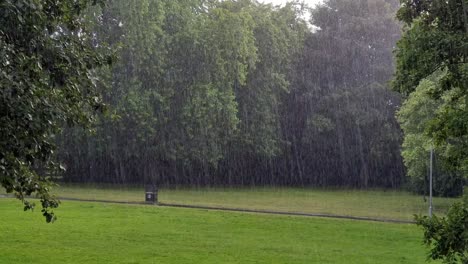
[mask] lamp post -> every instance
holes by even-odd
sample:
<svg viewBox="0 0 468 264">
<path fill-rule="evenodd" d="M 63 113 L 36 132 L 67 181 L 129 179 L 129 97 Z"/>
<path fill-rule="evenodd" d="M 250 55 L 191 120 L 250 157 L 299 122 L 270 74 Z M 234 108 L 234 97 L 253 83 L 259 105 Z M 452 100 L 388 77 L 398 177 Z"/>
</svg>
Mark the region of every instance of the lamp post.
<svg viewBox="0 0 468 264">
<path fill-rule="evenodd" d="M 433 185 L 432 187 L 433 181 L 432 177 L 433 175 L 433 155 L 434 149 L 433 151 L 433 147 L 431 144 L 430 152 L 429 177 L 429 217 L 432 218 L 432 214 L 433 208 L 432 199 L 433 193 L 432 195 Z"/>
</svg>

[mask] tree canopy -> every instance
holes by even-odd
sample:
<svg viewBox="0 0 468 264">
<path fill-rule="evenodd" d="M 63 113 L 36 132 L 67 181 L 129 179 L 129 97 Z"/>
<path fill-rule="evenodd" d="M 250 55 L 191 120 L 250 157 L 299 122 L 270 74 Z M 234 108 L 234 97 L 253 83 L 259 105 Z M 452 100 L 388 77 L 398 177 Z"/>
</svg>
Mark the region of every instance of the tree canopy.
<svg viewBox="0 0 468 264">
<path fill-rule="evenodd" d="M 25 210 L 34 208 L 34 204 L 27 201 L 26 196 L 36 194 L 40 200 L 43 214 L 48 222 L 54 221 L 55 217 L 52 209 L 58 207 L 58 200 L 49 194 L 50 182 L 54 170 L 60 169 L 52 158 L 55 148 L 55 137 L 65 125 L 88 124 L 94 111 L 102 107 L 101 100 L 97 92 L 96 68 L 108 62 L 102 52 L 96 52 L 97 47 L 92 45 L 93 35 L 88 32 L 81 18 L 82 13 L 92 1 L 43 1 L 1 0 L 0 5 L 0 161 L 0 182 L 8 193 L 13 193 L 25 203 Z"/>
<path fill-rule="evenodd" d="M 404 132 L 404 139 L 403 143 L 402 154 L 409 178 L 411 189 L 421 193 L 427 194 L 429 186 L 427 177 L 429 169 L 429 154 L 432 148 L 434 151 L 434 180 L 434 194 L 439 195 L 452 197 L 461 195 L 463 191 L 463 173 L 458 169 L 453 167 L 451 163 L 451 157 L 452 149 L 459 146 L 452 144 L 440 144 L 436 145 L 427 132 L 434 118 L 443 108 L 452 103 L 453 92 L 449 91 L 445 92 L 441 98 L 435 99 L 431 96 L 431 92 L 435 90 L 440 80 L 444 76 L 445 72 L 437 72 L 427 79 L 423 79 L 415 90 L 406 99 L 397 113 L 397 117 Z"/>
<path fill-rule="evenodd" d="M 466 102 L 467 98 L 468 68 L 467 60 L 468 56 L 468 27 L 467 0 L 444 1 L 440 0 L 431 1 L 427 0 L 420 1 L 404 0 L 398 14 L 398 18 L 406 24 L 406 30 L 397 46 L 396 53 L 397 70 L 393 84 L 394 89 L 405 95 L 409 95 L 415 90 L 419 83 L 428 78 L 437 71 L 444 71 L 444 74 L 430 92 L 432 98 L 437 99 L 443 97 L 446 91 L 450 91 L 451 95 L 450 104 L 444 104 L 432 119 L 426 131 L 434 141 L 435 144 L 442 145 L 446 144 L 451 145 L 449 156 L 453 166 L 466 172 L 468 164 L 467 140 L 468 130 L 468 111 Z"/>
<path fill-rule="evenodd" d="M 119 61 L 106 71 L 101 71 L 101 78 L 111 88 L 105 92 L 104 98 L 115 118 L 100 116 L 94 134 L 85 133 L 79 129 L 67 129 L 59 140 L 61 148 L 57 156 L 66 166 L 65 180 L 129 183 L 156 182 L 162 185 L 182 184 L 193 185 L 287 185 L 304 186 L 399 187 L 405 179 L 399 151 L 400 133 L 394 115 L 400 97 L 386 88 L 393 72 L 392 49 L 401 32 L 395 19 L 396 5 L 383 0 L 367 1 L 328 1 L 312 11 L 312 22 L 304 19 L 309 9 L 296 3 L 290 3 L 282 7 L 262 4 L 255 1 L 148 1 L 113 1 L 106 9 L 95 8 L 98 20 L 91 21 L 98 40 L 118 48 Z"/>
</svg>

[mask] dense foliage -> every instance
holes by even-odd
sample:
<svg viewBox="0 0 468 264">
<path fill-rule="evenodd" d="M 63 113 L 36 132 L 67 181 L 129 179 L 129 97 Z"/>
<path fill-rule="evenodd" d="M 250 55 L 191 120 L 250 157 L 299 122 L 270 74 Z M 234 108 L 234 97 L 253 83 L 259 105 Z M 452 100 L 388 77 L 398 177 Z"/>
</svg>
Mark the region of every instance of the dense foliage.
<svg viewBox="0 0 468 264">
<path fill-rule="evenodd" d="M 417 217 L 417 224 L 424 228 L 424 240 L 425 244 L 431 246 L 429 258 L 436 260 L 441 259 L 445 263 L 453 264 L 460 263 L 464 264 L 468 263 L 468 196 L 466 193 L 463 201 L 452 205 L 446 217 L 440 218 L 436 216 L 432 218 L 424 217 Z"/>
<path fill-rule="evenodd" d="M 400 35 L 399 25 L 394 21 L 394 6 L 391 1 L 349 1 L 331 0 L 312 11 L 312 23 L 319 28 L 317 32 L 308 36 L 305 43 L 305 48 L 295 68 L 295 77 L 292 83 L 293 89 L 286 102 L 287 106 L 284 110 L 285 132 L 286 138 L 291 144 L 288 167 L 293 168 L 292 173 L 306 178 L 308 184 L 321 185 L 337 185 L 357 187 L 396 187 L 402 183 L 403 173 L 399 151 L 400 135 L 394 116 L 395 111 L 399 104 L 399 97 L 385 88 L 393 73 L 392 47 Z"/>
<path fill-rule="evenodd" d="M 58 207 L 58 201 L 49 194 L 50 174 L 59 167 L 51 159 L 54 149 L 55 141 L 54 137 L 64 125 L 85 124 L 89 122 L 92 112 L 101 107 L 100 99 L 96 92 L 96 83 L 94 69 L 105 62 L 103 55 L 97 54 L 90 42 L 92 35 L 88 33 L 83 25 L 80 15 L 90 1 L 46 1 L 0 0 L 0 7 L 0 182 L 8 193 L 13 193 L 25 203 L 25 210 L 34 209 L 34 204 L 25 200 L 26 196 L 36 194 L 40 200 L 43 214 L 49 223 L 55 219 L 52 209 Z"/>
<path fill-rule="evenodd" d="M 433 184 L 433 190 L 435 195 L 448 196 L 452 197 L 461 195 L 463 190 L 463 172 L 452 167 L 450 156 L 450 150 L 453 146 L 449 144 L 441 144 L 435 145 L 427 131 L 433 119 L 441 109 L 452 103 L 453 92 L 445 92 L 441 98 L 435 99 L 431 96 L 431 92 L 435 90 L 440 80 L 445 74 L 445 72 L 437 72 L 432 76 L 423 80 L 420 83 L 404 102 L 398 113 L 398 119 L 404 132 L 404 137 L 402 153 L 407 170 L 407 174 L 410 178 L 410 187 L 416 192 L 427 194 L 429 187 L 427 178 L 429 169 L 429 160 L 431 147 L 434 151 L 433 166 L 434 175 Z"/>
<path fill-rule="evenodd" d="M 468 110 L 466 102 L 468 94 L 467 90 L 468 76 L 468 50 L 467 46 L 468 40 L 468 4 L 466 0 L 404 0 L 398 14 L 399 19 L 406 23 L 406 30 L 402 38 L 398 43 L 396 53 L 397 72 L 393 84 L 393 88 L 405 95 L 411 94 L 421 81 L 428 78 L 437 71 L 445 72 L 430 92 L 430 96 L 434 99 L 439 99 L 449 92 L 450 96 L 450 101 L 439 108 L 427 126 L 426 132 L 436 145 L 445 146 L 446 151 L 445 155 L 449 158 L 452 168 L 461 171 L 466 175 L 468 163 L 468 147 L 467 143 L 468 129 Z"/>
<path fill-rule="evenodd" d="M 162 184 L 213 185 L 297 185 L 371 187 L 399 187 L 404 176 L 400 153 L 400 131 L 393 115 L 399 104 L 399 96 L 385 88 L 393 72 L 392 49 L 401 32 L 395 20 L 396 3 L 391 1 L 328 1 L 313 10 L 311 23 L 304 20 L 308 9 L 293 2 L 281 8 L 248 0 L 238 1 L 187 1 L 151 0 L 131 1 L 115 0 L 104 10 L 96 8 L 89 12 L 88 22 L 93 26 L 97 43 L 108 43 L 118 48 L 119 61 L 111 69 L 101 71 L 101 78 L 112 88 L 105 92 L 104 98 L 112 110 L 112 118 L 100 116 L 93 135 L 77 129 L 67 129 L 59 140 L 61 148 L 57 157 L 67 165 L 65 180 L 133 183 L 154 182 Z"/>
</svg>

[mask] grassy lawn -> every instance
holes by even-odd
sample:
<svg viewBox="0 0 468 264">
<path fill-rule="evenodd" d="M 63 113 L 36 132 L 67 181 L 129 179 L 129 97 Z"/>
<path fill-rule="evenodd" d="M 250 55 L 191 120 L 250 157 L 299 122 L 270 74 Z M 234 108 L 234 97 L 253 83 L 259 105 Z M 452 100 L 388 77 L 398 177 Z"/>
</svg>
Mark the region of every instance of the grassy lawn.
<svg viewBox="0 0 468 264">
<path fill-rule="evenodd" d="M 163 189 L 159 191 L 159 201 L 165 203 L 176 203 L 180 204 L 212 206 L 231 208 L 238 208 L 282 211 L 291 212 L 320 213 L 366 217 L 373 217 L 385 219 L 413 220 L 413 214 L 427 214 L 428 203 L 423 201 L 423 197 L 400 191 L 366 190 L 347 190 L 337 189 L 333 190 L 305 188 L 271 188 L 258 187 L 256 188 L 224 188 L 178 189 Z M 144 201 L 144 189 L 134 187 L 130 188 L 114 186 L 100 187 L 89 185 L 65 185 L 56 190 L 57 195 L 63 197 L 120 201 Z M 434 204 L 435 212 L 439 214 L 445 213 L 447 209 L 456 199 L 444 198 L 434 198 Z"/>
<path fill-rule="evenodd" d="M 66 201 L 58 211 L 59 219 L 55 224 L 46 224 L 38 212 L 23 212 L 19 201 L 12 199 L 0 199 L 0 215 L 2 219 L 0 226 L 0 263 L 199 263 L 340 263 L 376 263 L 383 264 L 408 263 L 412 264 L 425 263 L 426 249 L 421 243 L 422 233 L 415 225 L 382 223 L 362 221 L 327 219 L 228 212 L 132 205 L 122 205 Z"/>
</svg>

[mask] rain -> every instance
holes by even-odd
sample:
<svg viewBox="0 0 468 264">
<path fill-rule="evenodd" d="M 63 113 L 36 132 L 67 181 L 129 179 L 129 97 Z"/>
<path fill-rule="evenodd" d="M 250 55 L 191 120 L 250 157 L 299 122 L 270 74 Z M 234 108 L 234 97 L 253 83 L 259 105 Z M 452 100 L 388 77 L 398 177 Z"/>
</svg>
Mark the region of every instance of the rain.
<svg viewBox="0 0 468 264">
<path fill-rule="evenodd" d="M 275 0 L 127 0 L 64 2 L 0 0 L 0 217 L 2 207 L 20 223 L 28 217 L 15 211 L 12 197 L 20 200 L 26 212 L 40 207 L 47 223 L 67 224 L 79 223 L 84 211 L 96 217 L 89 222 L 93 227 L 109 217 L 116 226 L 135 226 L 134 234 L 147 232 L 178 259 L 165 258 L 165 251 L 147 251 L 122 258 L 118 252 L 96 258 L 102 263 L 127 260 L 136 263 L 201 263 L 207 246 L 179 256 L 176 247 L 190 236 L 199 247 L 210 244 L 217 263 L 242 263 L 251 257 L 263 263 L 341 263 L 348 258 L 353 263 L 424 263 L 428 254 L 434 259 L 465 264 L 468 239 L 459 239 L 459 244 L 442 241 L 448 233 L 466 234 L 466 224 L 454 227 L 446 224 L 455 221 L 466 223 L 466 192 L 468 164 L 468 122 L 466 106 L 468 15 L 465 0 L 442 1 L 386 0 L 319 0 L 297 1 Z M 343 244 L 375 244 L 388 234 L 390 254 L 377 246 L 371 249 L 375 254 L 353 255 L 352 246 L 334 257 L 330 245 L 322 248 L 310 237 L 333 238 L 324 245 L 340 240 L 335 229 L 349 224 L 349 239 Z M 201 221 L 218 223 L 235 245 L 224 244 Z M 275 253 L 265 257 L 261 241 L 270 241 Z M 282 232 L 291 245 L 283 245 L 269 235 Z M 103 227 L 98 229 L 110 236 L 124 237 L 122 232 Z M 12 263 L 15 253 L 9 252 L 0 262 Z M 153 214 L 163 227 L 155 230 L 151 225 Z M 312 247 L 318 254 L 295 252 Z M 253 243 L 248 250 L 240 246 L 244 240 Z M 430 243 L 454 247 L 444 251 Z M 101 238 L 95 238 L 90 242 L 100 246 Z M 324 233 L 314 233 L 316 223 Z M 1 231 L 16 233 L 6 225 Z M 236 237 L 247 232 L 253 237 Z M 301 233 L 310 234 L 301 241 Z"/>
</svg>

